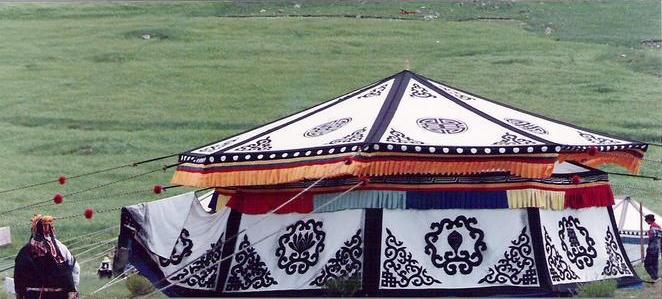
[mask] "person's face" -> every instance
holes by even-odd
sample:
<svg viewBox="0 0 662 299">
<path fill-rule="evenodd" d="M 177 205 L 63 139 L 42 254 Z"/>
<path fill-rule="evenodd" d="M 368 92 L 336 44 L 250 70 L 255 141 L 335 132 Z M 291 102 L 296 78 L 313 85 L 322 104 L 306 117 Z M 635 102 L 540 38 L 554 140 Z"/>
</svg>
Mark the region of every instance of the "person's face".
<svg viewBox="0 0 662 299">
<path fill-rule="evenodd" d="M 648 220 L 645 220 L 646 223 L 650 225 L 651 224 L 655 221 L 651 220 L 647 219 Z"/>
</svg>

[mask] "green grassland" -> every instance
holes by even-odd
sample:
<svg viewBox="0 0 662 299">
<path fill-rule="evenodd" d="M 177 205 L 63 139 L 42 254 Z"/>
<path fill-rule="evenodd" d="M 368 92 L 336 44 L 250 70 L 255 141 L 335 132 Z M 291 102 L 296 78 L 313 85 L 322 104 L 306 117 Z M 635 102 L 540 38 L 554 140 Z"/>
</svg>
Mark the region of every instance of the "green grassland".
<svg viewBox="0 0 662 299">
<path fill-rule="evenodd" d="M 541 114 L 589 128 L 650 142 L 662 141 L 662 100 L 660 49 L 641 41 L 660 40 L 660 1 L 450 1 L 446 2 L 356 1 L 328 2 L 314 1 L 257 3 L 251 2 L 211 3 L 207 2 L 84 4 L 0 4 L 0 166 L 0 190 L 105 168 L 182 151 L 251 128 L 403 70 L 408 61 L 413 71 L 458 87 Z M 153 184 L 167 184 L 173 170 L 161 171 L 66 198 L 63 205 L 52 204 L 6 213 L 2 212 L 28 204 L 51 199 L 56 192 L 69 193 L 157 169 L 175 162 L 175 158 L 73 180 L 62 187 L 55 183 L 11 193 L 0 193 L 0 226 L 11 225 L 15 245 L 0 250 L 0 256 L 11 256 L 28 239 L 30 215 L 42 212 L 59 216 L 80 215 L 57 222 L 60 240 L 119 224 L 118 210 L 98 214 L 90 221 L 80 216 L 85 208 L 110 209 L 187 191 L 174 188 L 161 196 L 149 193 Z M 629 194 L 662 213 L 659 181 L 613 176 L 616 194 Z M 641 174 L 661 177 L 662 150 L 652 147 Z M 104 283 L 93 276 L 99 259 L 84 264 L 83 292 L 88 293 Z M 122 287 L 116 287 L 99 297 L 125 297 L 129 293 Z M 117 231 L 88 238 L 82 244 L 97 242 L 114 237 Z M 84 261 L 109 245 L 78 258 Z M 421 13 L 402 16 L 400 9 Z M 292 15 L 324 15 L 328 17 L 298 17 Z"/>
</svg>

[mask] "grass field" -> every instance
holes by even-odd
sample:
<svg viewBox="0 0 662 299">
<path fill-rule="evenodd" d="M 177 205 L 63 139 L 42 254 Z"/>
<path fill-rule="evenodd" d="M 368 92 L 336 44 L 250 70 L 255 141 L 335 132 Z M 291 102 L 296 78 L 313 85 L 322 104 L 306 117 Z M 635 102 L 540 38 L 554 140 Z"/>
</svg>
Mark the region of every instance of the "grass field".
<svg viewBox="0 0 662 299">
<path fill-rule="evenodd" d="M 451 1 L 447 2 L 361 1 L 324 2 L 306 1 L 296 2 L 162 3 L 69 4 L 0 4 L 0 163 L 5 171 L 0 178 L 0 190 L 178 152 L 245 130 L 403 70 L 408 60 L 413 71 L 467 90 L 573 124 L 659 144 L 662 139 L 661 49 L 644 40 L 660 40 L 660 1 L 607 1 Z M 56 192 L 69 193 L 152 170 L 176 161 L 171 159 L 77 179 L 61 187 L 56 183 L 0 195 L 0 226 L 11 225 L 15 245 L 0 250 L 0 256 L 12 256 L 28 237 L 30 215 L 39 212 L 58 216 L 81 215 L 84 208 L 109 209 L 158 198 L 149 192 L 154 184 L 168 184 L 172 169 L 66 197 L 64 204 L 3 212 L 31 203 L 50 200 Z M 662 213 L 659 181 L 611 176 L 617 194 L 629 194 Z M 93 220 L 75 217 L 58 221 L 60 240 L 108 227 L 119 222 L 118 210 L 97 214 Z M 662 176 L 660 147 L 652 147 L 643 168 L 643 175 Z M 103 284 L 93 276 L 98 259 L 84 265 L 83 292 L 88 293 Z M 401 17 L 400 10 L 421 12 L 403 17 L 411 20 L 360 18 L 355 16 Z M 127 297 L 127 291 L 119 285 L 100 297 Z M 117 234 L 109 233 L 86 239 L 83 245 L 111 238 Z M 286 15 L 348 15 L 353 17 L 282 17 Z M 79 261 L 91 257 L 104 248 L 86 253 Z M 186 190 L 171 189 L 165 197 Z M 119 193 L 141 190 L 145 192 L 125 195 Z"/>
</svg>

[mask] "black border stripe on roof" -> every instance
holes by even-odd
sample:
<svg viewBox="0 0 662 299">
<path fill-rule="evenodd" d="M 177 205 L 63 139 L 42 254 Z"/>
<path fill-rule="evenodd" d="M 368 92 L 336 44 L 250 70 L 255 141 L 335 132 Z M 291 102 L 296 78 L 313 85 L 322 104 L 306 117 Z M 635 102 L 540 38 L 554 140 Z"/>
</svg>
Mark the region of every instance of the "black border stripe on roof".
<svg viewBox="0 0 662 299">
<path fill-rule="evenodd" d="M 203 157 L 215 154 L 240 145 L 265 135 L 266 134 L 260 134 L 250 137 L 239 143 L 234 143 L 228 146 L 226 146 L 212 153 L 206 154 L 195 154 L 191 152 L 218 143 L 225 140 L 229 140 L 243 134 L 282 120 L 303 112 L 325 104 L 330 101 L 337 100 L 335 103 L 327 105 L 321 108 L 289 122 L 277 127 L 279 129 L 286 125 L 293 123 L 303 118 L 307 117 L 320 111 L 335 105 L 352 97 L 378 85 L 382 84 L 396 77 L 399 73 L 369 84 L 345 94 L 345 96 L 340 98 L 332 98 L 311 107 L 306 107 L 306 108 L 290 114 L 268 123 L 259 125 L 231 136 L 200 146 L 194 148 L 190 150 L 180 153 L 180 156 L 184 154 Z M 262 132 L 267 134 L 273 132 L 276 128 Z"/>
<path fill-rule="evenodd" d="M 549 146 L 561 145 L 556 143 L 534 135 L 500 121 L 494 117 L 464 102 L 451 95 L 437 87 L 433 84 L 423 77 L 419 77 L 417 74 L 413 73 L 414 76 L 419 82 L 460 106 L 495 124 L 522 135 L 535 140 Z"/>
<path fill-rule="evenodd" d="M 419 74 L 415 74 L 416 76 L 424 79 L 430 82 L 436 83 L 481 99 L 503 107 L 507 108 L 555 123 L 591 133 L 597 134 L 603 136 L 633 143 L 643 144 L 647 144 L 647 143 L 640 141 L 635 140 L 612 135 L 591 129 L 584 128 L 573 124 L 558 120 L 552 119 L 548 117 L 521 109 L 483 96 L 472 93 L 450 85 L 445 83 L 430 79 L 427 77 Z"/>
<path fill-rule="evenodd" d="M 376 118 L 365 140 L 366 143 L 373 143 L 379 140 L 386 130 L 392 119 L 405 91 L 407 84 L 411 78 L 411 72 L 403 71 L 394 76 L 395 80 L 385 100 L 382 105 L 381 109 Z"/>
</svg>

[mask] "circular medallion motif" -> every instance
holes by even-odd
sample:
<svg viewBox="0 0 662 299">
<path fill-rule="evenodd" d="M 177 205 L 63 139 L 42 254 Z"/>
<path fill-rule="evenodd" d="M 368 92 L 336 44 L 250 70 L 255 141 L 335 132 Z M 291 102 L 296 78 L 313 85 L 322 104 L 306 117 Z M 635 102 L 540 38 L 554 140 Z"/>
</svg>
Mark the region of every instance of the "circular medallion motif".
<svg viewBox="0 0 662 299">
<path fill-rule="evenodd" d="M 421 118 L 417 120 L 418 126 L 422 128 L 431 132 L 442 134 L 455 134 L 465 132 L 469 127 L 463 122 L 458 120 L 447 119 L 441 118 Z"/>
<path fill-rule="evenodd" d="M 516 127 L 532 133 L 539 134 L 548 134 L 548 132 L 543 128 L 542 127 L 527 121 L 520 120 L 518 119 L 506 118 L 505 121 Z"/>
<path fill-rule="evenodd" d="M 319 125 L 306 131 L 303 136 L 311 138 L 320 136 L 329 133 L 338 129 L 344 126 L 352 121 L 351 116 L 346 118 L 342 118 L 325 123 Z"/>
</svg>

